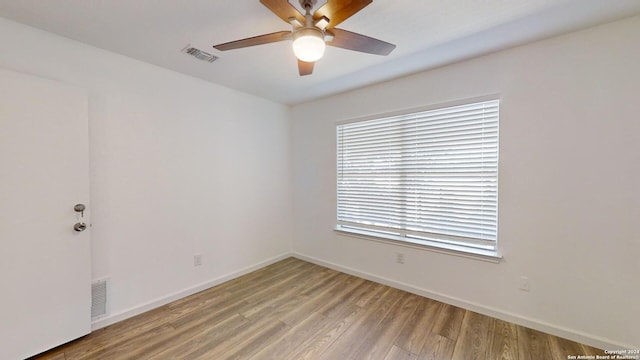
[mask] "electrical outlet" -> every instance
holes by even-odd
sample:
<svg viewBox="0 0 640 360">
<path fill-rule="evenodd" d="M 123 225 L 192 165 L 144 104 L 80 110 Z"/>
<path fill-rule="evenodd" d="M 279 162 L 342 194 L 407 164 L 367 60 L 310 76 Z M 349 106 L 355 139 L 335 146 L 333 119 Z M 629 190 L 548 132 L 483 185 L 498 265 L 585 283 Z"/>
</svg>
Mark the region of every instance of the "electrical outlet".
<svg viewBox="0 0 640 360">
<path fill-rule="evenodd" d="M 201 266 L 202 264 L 202 255 L 198 254 L 197 254 L 195 255 L 194 256 L 194 266 Z"/>
<path fill-rule="evenodd" d="M 529 278 L 525 276 L 521 276 L 520 278 L 520 282 L 519 289 L 522 291 L 530 291 L 530 283 Z"/>
<path fill-rule="evenodd" d="M 396 253 L 396 263 L 400 264 L 404 264 L 405 262 L 405 257 L 403 253 Z"/>
</svg>

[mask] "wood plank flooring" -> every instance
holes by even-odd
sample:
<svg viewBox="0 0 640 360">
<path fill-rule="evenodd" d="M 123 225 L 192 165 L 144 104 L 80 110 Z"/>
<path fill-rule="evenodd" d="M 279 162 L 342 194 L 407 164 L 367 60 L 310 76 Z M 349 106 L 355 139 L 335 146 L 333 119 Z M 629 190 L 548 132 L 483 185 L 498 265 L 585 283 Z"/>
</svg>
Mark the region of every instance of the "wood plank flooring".
<svg viewBox="0 0 640 360">
<path fill-rule="evenodd" d="M 568 355 L 604 355 L 601 351 L 593 348 L 392 288 L 293 258 L 289 258 L 212 288 L 94 332 L 87 336 L 37 356 L 32 359 L 63 360 L 106 359 L 278 359 L 315 359 L 338 360 L 355 359 L 406 360 L 483 359 L 567 359 Z"/>
</svg>

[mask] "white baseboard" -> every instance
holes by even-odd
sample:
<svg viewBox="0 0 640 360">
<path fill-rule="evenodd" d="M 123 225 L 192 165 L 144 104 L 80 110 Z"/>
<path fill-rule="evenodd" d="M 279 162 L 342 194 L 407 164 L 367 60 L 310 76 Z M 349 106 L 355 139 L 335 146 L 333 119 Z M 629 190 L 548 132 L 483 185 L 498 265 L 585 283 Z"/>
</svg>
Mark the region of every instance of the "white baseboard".
<svg viewBox="0 0 640 360">
<path fill-rule="evenodd" d="M 280 255 L 216 278 L 179 291 L 143 304 L 127 309 L 103 318 L 98 319 L 92 323 L 92 331 L 96 330 L 140 314 L 201 291 L 257 270 L 292 256 L 292 253 L 285 253 Z"/>
<path fill-rule="evenodd" d="M 612 340 L 581 332 L 509 312 L 431 291 L 362 271 L 323 260 L 299 253 L 285 253 L 258 263 L 219 277 L 196 285 L 154 300 L 125 310 L 97 320 L 92 323 L 92 330 L 96 330 L 143 313 L 174 301 L 207 289 L 264 267 L 292 256 L 316 264 L 382 284 L 469 310 L 553 335 L 589 345 L 601 349 L 636 349 L 631 345 L 618 343 Z"/>
<path fill-rule="evenodd" d="M 581 343 L 600 349 L 636 349 L 636 347 L 626 344 L 622 344 L 609 339 L 603 338 L 523 316 L 487 306 L 471 302 L 424 289 L 376 275 L 326 261 L 299 253 L 294 252 L 293 256 L 299 259 L 306 261 L 378 283 L 442 302 L 515 324 Z"/>
</svg>

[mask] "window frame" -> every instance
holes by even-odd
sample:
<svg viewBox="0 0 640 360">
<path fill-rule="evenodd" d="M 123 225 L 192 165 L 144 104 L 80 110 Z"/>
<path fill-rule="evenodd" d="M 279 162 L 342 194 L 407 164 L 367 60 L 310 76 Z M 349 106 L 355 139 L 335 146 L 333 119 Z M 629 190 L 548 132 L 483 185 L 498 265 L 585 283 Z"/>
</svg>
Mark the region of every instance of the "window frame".
<svg viewBox="0 0 640 360">
<path fill-rule="evenodd" d="M 417 108 L 413 108 L 363 117 L 348 119 L 335 122 L 336 130 L 336 184 L 335 188 L 336 200 L 336 215 L 333 219 L 337 222 L 334 230 L 339 235 L 358 238 L 408 247 L 487 261 L 496 263 L 501 261 L 502 257 L 499 253 L 498 242 L 499 204 L 499 164 L 500 142 L 499 131 L 501 120 L 501 110 L 503 103 L 501 97 L 496 94 L 483 96 L 442 103 L 434 104 Z M 378 229 L 374 226 L 369 227 L 365 225 L 354 226 L 341 224 L 338 219 L 338 191 L 340 175 L 338 145 L 339 127 L 346 124 L 403 116 L 409 116 L 413 114 L 459 106 L 469 105 L 490 101 L 498 101 L 498 139 L 496 145 L 496 154 L 498 158 L 496 172 L 496 197 L 495 204 L 496 208 L 495 223 L 496 236 L 492 248 L 470 247 L 464 245 L 464 241 L 456 244 L 455 237 L 453 241 L 447 241 L 448 236 L 438 239 L 430 239 L 422 234 L 417 237 L 415 232 L 403 229 L 395 229 L 388 231 Z"/>
</svg>

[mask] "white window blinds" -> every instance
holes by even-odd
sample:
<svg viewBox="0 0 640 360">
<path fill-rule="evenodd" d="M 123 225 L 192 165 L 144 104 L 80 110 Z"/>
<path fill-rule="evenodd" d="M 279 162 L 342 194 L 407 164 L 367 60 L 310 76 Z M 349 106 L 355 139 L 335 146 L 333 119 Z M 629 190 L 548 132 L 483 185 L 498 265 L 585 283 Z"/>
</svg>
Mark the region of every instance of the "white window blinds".
<svg viewBox="0 0 640 360">
<path fill-rule="evenodd" d="M 371 120 L 337 125 L 337 214 L 338 228 L 344 230 L 361 230 L 417 242 L 442 243 L 495 251 L 497 236 L 498 142 L 499 100 L 475 103 Z"/>
</svg>

